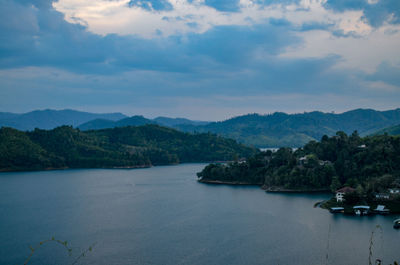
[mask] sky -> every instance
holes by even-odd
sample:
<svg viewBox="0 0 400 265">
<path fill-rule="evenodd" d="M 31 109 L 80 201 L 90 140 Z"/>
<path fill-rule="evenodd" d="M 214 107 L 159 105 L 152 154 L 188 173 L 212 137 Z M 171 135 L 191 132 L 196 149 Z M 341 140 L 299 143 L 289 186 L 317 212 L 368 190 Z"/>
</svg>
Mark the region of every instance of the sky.
<svg viewBox="0 0 400 265">
<path fill-rule="evenodd" d="M 400 107 L 400 0 L 95 0 L 0 0 L 0 112 L 26 112 L 38 109 L 74 109 L 93 112 L 121 112 L 128 115 L 183 117 L 200 120 L 218 120 L 249 113 L 271 113 L 277 111 L 296 113 L 307 111 L 341 112 L 357 108 L 392 109 Z"/>
</svg>

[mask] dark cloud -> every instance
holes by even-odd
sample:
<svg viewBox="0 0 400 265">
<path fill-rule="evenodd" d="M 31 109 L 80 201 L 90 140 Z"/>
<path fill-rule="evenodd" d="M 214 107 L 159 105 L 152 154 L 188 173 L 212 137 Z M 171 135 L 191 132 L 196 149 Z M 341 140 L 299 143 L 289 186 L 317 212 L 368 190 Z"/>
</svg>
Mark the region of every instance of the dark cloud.
<svg viewBox="0 0 400 265">
<path fill-rule="evenodd" d="M 239 11 L 239 0 L 205 0 L 204 3 L 206 5 L 215 8 L 216 10 L 228 12 L 234 12 Z"/>
<path fill-rule="evenodd" d="M 319 30 L 325 30 L 329 31 L 332 30 L 335 25 L 330 23 L 311 22 L 310 22 L 306 22 L 301 25 L 299 29 L 301 31 Z"/>
<path fill-rule="evenodd" d="M 240 11 L 240 0 L 205 0 L 204 3 L 206 5 L 214 8 L 219 11 L 226 12 L 236 12 Z M 261 6 L 261 7 L 275 4 L 286 5 L 291 4 L 298 3 L 301 1 L 299 0 L 282 0 L 278 1 L 274 0 L 253 0 L 252 2 Z M 189 3 L 193 3 L 193 0 L 188 0 Z"/>
<path fill-rule="evenodd" d="M 253 0 L 253 4 L 254 3 L 261 5 L 265 5 L 266 6 L 276 4 L 284 5 L 295 4 L 299 3 L 302 0 L 282 0 L 278 1 L 274 0 Z"/>
<path fill-rule="evenodd" d="M 331 9 L 338 12 L 343 12 L 349 10 L 360 10 L 364 12 L 364 18 L 371 26 L 375 27 L 379 27 L 385 22 L 396 24 L 400 23 L 400 0 L 380 0 L 376 3 L 369 4 L 367 0 L 328 0 L 325 4 L 325 8 Z"/>
<path fill-rule="evenodd" d="M 395 86 L 399 86 L 400 82 L 400 65 L 394 65 L 386 62 L 382 62 L 378 67 L 375 73 L 372 74 L 367 76 L 367 80 L 374 81 L 381 81 Z"/>
<path fill-rule="evenodd" d="M 51 101 L 54 106 L 62 105 L 64 101 L 95 105 L 112 103 L 115 105 L 145 102 L 149 102 L 158 97 L 174 97 L 183 96 L 206 99 L 211 95 L 225 95 L 241 97 L 245 95 L 264 95 L 282 93 L 321 95 L 328 94 L 339 94 L 357 97 L 361 94 L 365 97 L 374 98 L 376 94 L 370 96 L 360 92 L 365 81 L 381 81 L 396 86 L 400 84 L 400 71 L 399 66 L 381 63 L 375 74 L 368 75 L 352 71 L 340 71 L 331 67 L 342 59 L 336 55 L 319 58 L 290 59 L 277 56 L 289 48 L 295 48 L 302 45 L 302 39 L 297 35 L 298 31 L 319 30 L 330 30 L 335 36 L 349 37 L 342 32 L 334 32 L 334 25 L 310 22 L 297 27 L 284 19 L 269 19 L 263 24 L 248 26 L 216 26 L 201 34 L 195 33 L 174 36 L 145 39 L 138 36 L 121 36 L 114 34 L 103 36 L 91 33 L 83 26 L 66 22 L 63 15 L 51 8 L 51 1 L 21 1 L 0 0 L 0 72 L 12 71 L 16 68 L 34 67 L 39 77 L 32 77 L 25 72 L 16 78 L 7 78 L 3 74 L 0 104 L 10 106 L 19 100 L 21 94 L 27 95 L 27 99 L 20 104 L 28 104 L 32 97 L 43 105 Z M 338 12 L 360 8 L 356 6 L 337 1 L 336 6 L 331 0 L 328 7 Z M 54 68 L 57 75 L 46 72 Z M 266 5 L 275 1 L 261 1 Z M 151 4 L 154 10 L 162 8 Z M 180 19 L 172 17 L 164 19 L 176 20 Z M 392 95 L 392 100 L 400 96 Z M 281 3 L 288 3 L 296 1 L 284 1 Z"/>
<path fill-rule="evenodd" d="M 88 32 L 83 26 L 66 22 L 61 14 L 53 9 L 44 7 L 38 8 L 9 1 L 2 2 L 0 24 L 2 31 L 0 49 L 0 67 L 5 68 L 31 66 L 47 66 L 65 69 L 74 72 L 107 74 L 135 69 L 178 72 L 185 72 L 212 67 L 239 68 L 251 63 L 255 58 L 255 52 L 271 54 L 276 54 L 287 47 L 300 42 L 299 38 L 294 36 L 290 31 L 288 22 L 283 20 L 271 20 L 273 24 L 257 25 L 251 27 L 239 26 L 218 26 L 202 34 L 190 34 L 186 36 L 174 36 L 166 38 L 146 39 L 135 36 L 120 36 L 111 34 L 104 37 Z"/>
<path fill-rule="evenodd" d="M 153 10 L 160 11 L 168 11 L 173 9 L 173 7 L 171 3 L 167 0 L 132 0 L 127 4 L 130 6 L 136 6 L 140 7 L 149 11 Z"/>
</svg>

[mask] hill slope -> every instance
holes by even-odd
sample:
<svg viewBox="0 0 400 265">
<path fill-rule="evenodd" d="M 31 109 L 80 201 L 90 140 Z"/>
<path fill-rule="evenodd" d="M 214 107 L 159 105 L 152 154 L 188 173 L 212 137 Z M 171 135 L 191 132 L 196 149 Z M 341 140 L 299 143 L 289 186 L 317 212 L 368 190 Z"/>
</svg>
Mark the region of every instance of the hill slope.
<svg viewBox="0 0 400 265">
<path fill-rule="evenodd" d="M 396 124 L 400 124 L 400 109 L 385 111 L 378 111 L 366 109 L 359 109 L 339 114 L 314 112 L 299 114 L 289 114 L 277 112 L 269 115 L 250 114 L 233 118 L 220 122 L 213 122 L 203 126 L 181 125 L 176 127 L 184 131 L 211 132 L 227 137 L 232 138 L 244 143 L 260 147 L 279 147 L 283 146 L 294 147 L 302 146 L 311 140 L 319 140 L 324 135 L 332 136 L 337 131 L 343 131 L 347 133 L 351 133 L 356 130 L 362 135 L 367 135 L 380 129 Z"/>
<path fill-rule="evenodd" d="M 153 120 L 147 119 L 142 116 L 136 115 L 138 116 L 134 116 L 115 121 L 108 120 L 104 119 L 97 119 L 89 121 L 78 126 L 79 129 L 85 131 L 90 130 L 94 130 L 110 128 L 118 127 L 135 126 L 139 126 L 149 124 L 157 124 Z"/>
<path fill-rule="evenodd" d="M 158 117 L 154 119 L 148 119 L 139 115 L 126 118 L 117 121 L 113 121 L 102 119 L 97 119 L 89 121 L 78 126 L 79 129 L 84 130 L 95 130 L 100 129 L 120 127 L 131 126 L 137 126 L 149 124 L 157 124 L 163 126 L 174 128 L 180 125 L 190 125 L 194 126 L 207 124 L 209 122 L 198 121 L 194 121 L 187 119 L 182 118 L 178 118 Z"/>
<path fill-rule="evenodd" d="M 31 170 L 40 170 L 50 168 L 102 168 L 125 167 L 145 167 L 153 165 L 164 165 L 182 162 L 202 162 L 222 160 L 231 160 L 239 157 L 248 156 L 257 152 L 257 150 L 238 144 L 233 140 L 220 137 L 210 134 L 190 134 L 155 125 L 147 125 L 138 127 L 127 127 L 83 132 L 68 126 L 58 127 L 52 130 L 35 129 L 34 131 L 24 132 L 9 128 L 0 128 L 0 171 Z"/>
<path fill-rule="evenodd" d="M 397 125 L 385 128 L 374 133 L 373 135 L 379 135 L 387 133 L 387 134 L 392 135 L 400 135 L 400 124 L 398 125 Z"/>
</svg>

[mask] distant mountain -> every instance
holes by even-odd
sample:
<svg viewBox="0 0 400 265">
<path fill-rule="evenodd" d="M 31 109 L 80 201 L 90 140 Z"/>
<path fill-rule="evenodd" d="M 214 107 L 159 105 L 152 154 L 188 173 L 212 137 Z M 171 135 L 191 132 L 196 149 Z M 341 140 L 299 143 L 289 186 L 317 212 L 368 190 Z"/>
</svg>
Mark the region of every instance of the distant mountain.
<svg viewBox="0 0 400 265">
<path fill-rule="evenodd" d="M 84 131 L 89 130 L 95 130 L 102 129 L 119 127 L 134 126 L 139 126 L 149 124 L 156 124 L 156 122 L 152 120 L 144 118 L 145 117 L 138 115 L 126 118 L 116 121 L 107 120 L 103 119 L 96 119 L 82 124 L 78 126 L 79 129 Z"/>
<path fill-rule="evenodd" d="M 400 124 L 398 125 L 397 125 L 385 128 L 374 133 L 373 135 L 381 135 L 387 133 L 389 135 L 400 135 Z"/>
<path fill-rule="evenodd" d="M 82 124 L 77 127 L 81 130 L 90 130 L 103 129 L 117 127 L 115 126 L 116 122 L 115 121 L 104 119 L 96 119 L 89 121 Z"/>
<path fill-rule="evenodd" d="M 97 119 L 89 121 L 78 126 L 79 130 L 96 130 L 100 129 L 120 127 L 133 126 L 139 126 L 149 124 L 156 124 L 173 128 L 179 127 L 181 125 L 187 125 L 196 126 L 208 124 L 208 122 L 200 121 L 193 121 L 188 119 L 182 118 L 178 118 L 158 117 L 154 119 L 148 119 L 141 116 L 138 115 L 122 119 L 117 121 L 113 121 L 102 119 Z"/>
<path fill-rule="evenodd" d="M 138 115 L 130 117 L 120 113 L 110 113 L 100 114 L 84 112 L 72 110 L 53 110 L 48 109 L 44 110 L 38 110 L 21 114 L 6 112 L 0 112 L 0 127 L 11 127 L 20 130 L 32 130 L 36 128 L 45 129 L 52 129 L 59 126 L 66 125 L 76 127 L 82 130 L 92 130 L 119 127 L 132 126 L 139 126 L 147 124 L 158 124 L 160 125 L 174 128 L 178 125 L 190 125 L 197 126 L 209 124 L 208 122 L 200 121 L 194 121 L 183 118 L 178 118 L 158 117 L 154 119 L 148 119 Z"/>
<path fill-rule="evenodd" d="M 183 118 L 173 118 L 163 117 L 161 116 L 154 119 L 152 120 L 154 121 L 158 124 L 169 127 L 174 127 L 178 125 L 192 125 L 196 126 L 205 125 L 209 123 L 210 122 L 204 121 L 196 121 Z"/>
<path fill-rule="evenodd" d="M 250 114 L 233 118 L 219 122 L 212 122 L 206 125 L 201 126 L 185 125 L 175 126 L 181 130 L 191 132 L 210 132 L 238 140 L 240 142 L 260 147 L 281 147 L 283 146 L 296 147 L 302 146 L 311 140 L 320 140 L 323 135 L 333 136 L 337 131 L 343 131 L 348 134 L 356 130 L 362 135 L 367 135 L 380 129 L 400 123 L 400 109 L 385 111 L 377 111 L 369 109 L 358 109 L 339 114 L 318 112 L 314 112 L 299 114 L 289 114 L 278 112 L 268 115 Z"/>
<path fill-rule="evenodd" d="M 102 119 L 114 121 L 122 119 L 128 117 L 120 113 L 112 113 L 98 114 L 78 111 L 72 110 L 48 110 L 38 110 L 22 114 L 9 113 L 5 112 L 0 113 L 0 127 L 11 127 L 20 130 L 32 130 L 36 128 L 47 129 L 52 129 L 59 126 L 66 125 L 70 125 L 75 127 L 83 123 L 96 119 Z"/>
</svg>

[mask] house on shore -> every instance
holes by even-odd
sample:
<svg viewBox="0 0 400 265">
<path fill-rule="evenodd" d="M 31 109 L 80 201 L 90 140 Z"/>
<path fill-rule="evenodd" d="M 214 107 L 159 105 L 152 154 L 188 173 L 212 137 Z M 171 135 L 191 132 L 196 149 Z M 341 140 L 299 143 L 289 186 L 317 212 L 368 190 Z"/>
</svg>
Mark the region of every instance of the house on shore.
<svg viewBox="0 0 400 265">
<path fill-rule="evenodd" d="M 343 202 L 344 200 L 344 198 L 345 194 L 355 192 L 355 189 L 350 187 L 344 187 L 336 191 L 336 198 L 337 202 Z"/>
<path fill-rule="evenodd" d="M 375 198 L 378 200 L 389 200 L 390 196 L 390 194 L 386 193 L 377 193 L 376 195 L 375 193 Z"/>
</svg>

